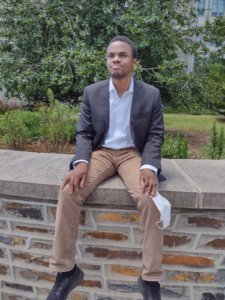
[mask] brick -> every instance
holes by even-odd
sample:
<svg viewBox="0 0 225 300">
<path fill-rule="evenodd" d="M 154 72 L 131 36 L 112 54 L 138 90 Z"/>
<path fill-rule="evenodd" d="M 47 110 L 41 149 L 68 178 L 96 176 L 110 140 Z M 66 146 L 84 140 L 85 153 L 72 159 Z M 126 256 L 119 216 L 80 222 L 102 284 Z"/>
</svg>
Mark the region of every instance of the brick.
<svg viewBox="0 0 225 300">
<path fill-rule="evenodd" d="M 18 290 L 26 292 L 33 292 L 33 287 L 21 284 L 11 283 L 7 282 L 3 282 L 3 286 Z"/>
<path fill-rule="evenodd" d="M 163 264 L 170 265 L 183 265 L 191 267 L 210 267 L 214 266 L 214 259 L 212 259 L 200 256 L 181 255 L 168 254 L 164 254 L 163 259 Z"/>
<path fill-rule="evenodd" d="M 33 280 L 31 281 L 36 281 L 43 280 L 51 283 L 55 281 L 55 276 L 51 274 L 43 272 L 36 271 L 32 270 L 24 269 L 20 269 L 19 272 L 20 276 L 24 279 Z"/>
<path fill-rule="evenodd" d="M 54 228 L 52 227 L 45 226 L 41 226 L 26 224 L 27 225 L 19 224 L 13 224 L 13 229 L 24 233 L 40 234 L 49 234 L 53 235 L 54 233 Z"/>
<path fill-rule="evenodd" d="M 125 223 L 139 223 L 139 215 L 136 213 L 127 213 L 115 212 L 113 213 L 109 212 L 105 212 L 97 215 L 97 219 L 96 217 L 97 222 L 102 222 Z"/>
<path fill-rule="evenodd" d="M 101 266 L 99 265 L 93 264 L 83 263 L 79 263 L 79 267 L 83 270 L 94 271 L 101 271 Z"/>
<path fill-rule="evenodd" d="M 35 256 L 30 254 L 26 252 L 21 252 L 11 251 L 13 258 L 13 260 L 17 259 L 27 262 L 25 263 L 30 263 L 42 266 L 48 267 L 49 261 L 49 257 L 47 256 Z"/>
<path fill-rule="evenodd" d="M 141 250 L 115 250 L 106 248 L 94 247 L 88 247 L 84 250 L 87 254 L 91 254 L 95 257 L 99 258 L 116 259 L 141 259 L 142 255 Z"/>
<path fill-rule="evenodd" d="M 6 221 L 2 220 L 0 220 L 0 228 L 1 230 L 5 230 L 8 229 L 8 226 Z"/>
<path fill-rule="evenodd" d="M 215 294 L 208 292 L 204 293 L 202 293 L 202 297 L 201 300 L 224 300 L 225 298 L 225 294 L 223 293 L 217 293 Z"/>
<path fill-rule="evenodd" d="M 10 300 L 31 300 L 28 298 L 23 296 L 13 295 L 9 294 L 11 295 L 7 294 L 7 295 L 3 293 L 3 299 Z"/>
<path fill-rule="evenodd" d="M 50 250 L 52 247 L 52 241 L 42 240 L 31 239 L 29 247 L 30 248 L 44 250 Z"/>
<path fill-rule="evenodd" d="M 6 255 L 4 251 L 2 251 L 4 250 L 0 248 L 0 258 L 5 258 Z"/>
<path fill-rule="evenodd" d="M 9 273 L 9 270 L 7 266 L 1 265 L 0 266 L 0 275 L 5 275 Z"/>
<path fill-rule="evenodd" d="M 48 207 L 47 212 L 48 210 L 48 221 L 53 222 L 51 223 L 55 223 L 56 209 L 56 207 Z M 82 209 L 80 213 L 80 217 L 79 224 L 82 225 L 86 225 L 86 222 L 87 212 L 83 210 Z"/>
<path fill-rule="evenodd" d="M 26 205 L 13 202 L 5 202 L 4 207 L 5 211 L 7 212 L 11 215 L 15 217 L 24 218 L 26 218 L 38 220 L 43 220 L 42 210 L 40 206 L 32 205 Z"/>
<path fill-rule="evenodd" d="M 86 279 L 88 280 L 83 280 L 81 284 L 82 287 L 99 288 L 102 288 L 102 284 L 101 281 L 97 280 L 90 280 Z"/>
<path fill-rule="evenodd" d="M 215 282 L 216 278 L 216 275 L 212 273 L 205 273 L 193 272 L 171 271 L 167 271 L 166 274 L 166 276 L 169 281 L 180 282 L 184 282 L 203 283 L 211 283 Z"/>
<path fill-rule="evenodd" d="M 132 293 L 139 292 L 139 290 L 136 281 L 135 283 L 131 282 L 122 281 L 115 281 L 110 280 L 107 284 L 108 284 L 108 289 L 112 291 L 121 292 L 128 292 Z"/>
<path fill-rule="evenodd" d="M 169 247 L 175 247 L 179 246 L 188 245 L 191 240 L 191 238 L 185 235 L 184 236 L 174 235 L 164 235 L 164 246 Z"/>
<path fill-rule="evenodd" d="M 4 234 L 5 235 L 0 235 L 0 242 L 6 245 L 11 246 L 22 246 L 26 244 L 26 239 L 22 237 L 6 235 Z"/>
<path fill-rule="evenodd" d="M 223 226 L 223 220 L 219 218 L 217 218 L 209 217 L 205 215 L 206 216 L 198 216 L 188 217 L 187 220 L 187 225 L 189 226 L 193 226 L 202 228 L 202 227 L 206 228 L 221 229 Z"/>
<path fill-rule="evenodd" d="M 139 277 L 141 273 L 141 268 L 136 267 L 132 267 L 123 265 L 108 265 L 107 268 L 108 273 L 113 273 L 128 276 Z"/>
<path fill-rule="evenodd" d="M 171 299 L 184 299 L 182 298 L 186 296 L 184 295 L 190 295 L 190 291 L 189 289 L 182 286 L 182 287 L 167 286 L 163 286 L 162 288 L 161 286 L 161 294 L 166 297 L 169 297 Z"/>
<path fill-rule="evenodd" d="M 128 240 L 128 236 L 122 233 L 116 232 L 97 231 L 96 231 L 90 231 L 83 233 L 81 236 L 82 239 L 92 238 L 99 239 L 107 240 L 120 241 Z"/>
<path fill-rule="evenodd" d="M 88 294 L 80 293 L 76 292 L 76 293 L 73 294 L 73 292 L 68 298 L 68 300 L 88 300 L 89 298 Z"/>
<path fill-rule="evenodd" d="M 218 238 L 207 242 L 206 245 L 207 247 L 211 247 L 215 249 L 222 250 L 224 250 L 225 248 L 225 238 L 221 239 L 223 238 Z"/>
</svg>

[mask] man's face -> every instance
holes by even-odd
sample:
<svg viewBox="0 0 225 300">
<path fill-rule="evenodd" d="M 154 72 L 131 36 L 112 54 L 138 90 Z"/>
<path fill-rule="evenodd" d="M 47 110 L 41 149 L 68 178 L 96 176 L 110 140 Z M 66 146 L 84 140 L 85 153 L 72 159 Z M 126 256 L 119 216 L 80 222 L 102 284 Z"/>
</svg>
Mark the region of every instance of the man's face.
<svg viewBox="0 0 225 300">
<path fill-rule="evenodd" d="M 110 76 L 115 79 L 119 80 L 131 76 L 135 65 L 137 61 L 136 58 L 133 58 L 133 54 L 132 49 L 128 44 L 120 41 L 116 41 L 110 44 L 109 45 L 107 51 L 107 66 Z"/>
</svg>

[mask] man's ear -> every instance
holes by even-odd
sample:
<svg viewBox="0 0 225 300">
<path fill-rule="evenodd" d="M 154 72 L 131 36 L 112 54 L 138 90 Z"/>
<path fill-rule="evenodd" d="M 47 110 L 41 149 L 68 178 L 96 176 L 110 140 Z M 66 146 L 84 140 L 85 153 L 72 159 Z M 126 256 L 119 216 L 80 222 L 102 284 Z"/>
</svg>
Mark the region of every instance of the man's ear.
<svg viewBox="0 0 225 300">
<path fill-rule="evenodd" d="M 137 67 L 138 62 L 137 58 L 134 58 L 133 61 L 133 71 L 135 71 Z"/>
</svg>

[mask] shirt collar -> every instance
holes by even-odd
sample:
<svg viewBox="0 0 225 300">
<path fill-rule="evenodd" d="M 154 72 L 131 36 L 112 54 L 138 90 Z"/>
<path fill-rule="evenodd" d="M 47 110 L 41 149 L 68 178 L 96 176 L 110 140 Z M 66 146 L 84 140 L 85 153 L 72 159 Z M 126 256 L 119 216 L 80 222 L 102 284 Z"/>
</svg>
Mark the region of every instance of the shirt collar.
<svg viewBox="0 0 225 300">
<path fill-rule="evenodd" d="M 132 75 L 131 80 L 131 82 L 129 88 L 126 92 L 131 93 L 133 93 L 134 89 L 134 80 Z M 117 92 L 115 87 L 112 81 L 112 78 L 110 78 L 109 85 L 109 92 L 115 91 L 116 92 Z"/>
</svg>

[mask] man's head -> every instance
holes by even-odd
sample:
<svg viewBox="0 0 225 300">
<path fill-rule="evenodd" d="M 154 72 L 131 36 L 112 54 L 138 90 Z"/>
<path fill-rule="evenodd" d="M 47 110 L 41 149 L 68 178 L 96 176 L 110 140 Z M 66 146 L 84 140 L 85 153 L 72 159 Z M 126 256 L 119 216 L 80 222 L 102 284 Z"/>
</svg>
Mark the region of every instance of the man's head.
<svg viewBox="0 0 225 300">
<path fill-rule="evenodd" d="M 137 51 L 135 46 L 132 41 L 128 38 L 124 36 L 115 36 L 110 42 L 107 48 L 107 67 L 111 77 L 118 80 L 131 76 L 134 68 L 137 62 Z"/>
</svg>

